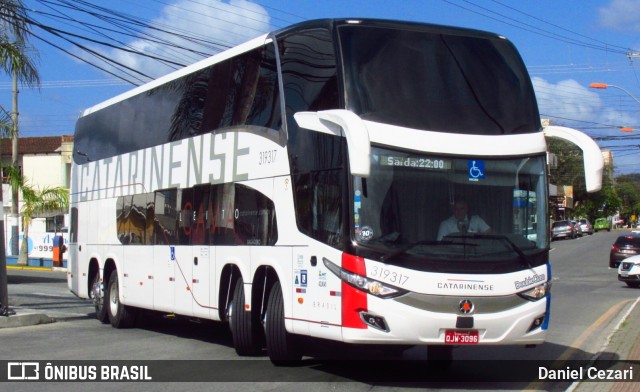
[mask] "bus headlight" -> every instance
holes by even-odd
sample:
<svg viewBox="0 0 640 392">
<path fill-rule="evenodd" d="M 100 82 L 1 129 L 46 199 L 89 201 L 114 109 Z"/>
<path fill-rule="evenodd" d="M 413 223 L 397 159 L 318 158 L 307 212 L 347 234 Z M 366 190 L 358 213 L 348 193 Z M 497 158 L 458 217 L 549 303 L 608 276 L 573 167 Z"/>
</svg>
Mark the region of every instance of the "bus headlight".
<svg viewBox="0 0 640 392">
<path fill-rule="evenodd" d="M 383 283 L 352 272 L 338 266 L 326 258 L 323 258 L 323 262 L 326 267 L 343 281 L 357 289 L 361 290 L 367 293 L 383 298 L 390 298 L 399 296 L 405 294 L 407 291 Z"/>
<path fill-rule="evenodd" d="M 522 292 L 518 293 L 518 295 L 526 299 L 531 301 L 535 301 L 539 300 L 545 296 L 550 293 L 551 286 L 551 282 L 544 282 L 544 283 Z"/>
</svg>

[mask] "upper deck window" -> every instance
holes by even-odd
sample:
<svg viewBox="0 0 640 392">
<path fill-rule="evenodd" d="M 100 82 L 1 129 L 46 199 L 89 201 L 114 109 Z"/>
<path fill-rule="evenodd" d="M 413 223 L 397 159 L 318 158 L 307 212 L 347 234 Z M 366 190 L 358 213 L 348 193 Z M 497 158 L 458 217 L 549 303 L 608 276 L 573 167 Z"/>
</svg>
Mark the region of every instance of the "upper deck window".
<svg viewBox="0 0 640 392">
<path fill-rule="evenodd" d="M 423 30 L 418 27 L 404 29 L 361 25 L 348 25 L 339 27 L 348 108 L 358 114 L 364 119 L 423 130 L 456 133 L 498 135 L 536 132 L 540 130 L 539 113 L 529 77 L 515 48 L 505 39 L 487 35 L 469 36 L 457 35 L 445 29 L 439 32 L 435 29 Z"/>
</svg>

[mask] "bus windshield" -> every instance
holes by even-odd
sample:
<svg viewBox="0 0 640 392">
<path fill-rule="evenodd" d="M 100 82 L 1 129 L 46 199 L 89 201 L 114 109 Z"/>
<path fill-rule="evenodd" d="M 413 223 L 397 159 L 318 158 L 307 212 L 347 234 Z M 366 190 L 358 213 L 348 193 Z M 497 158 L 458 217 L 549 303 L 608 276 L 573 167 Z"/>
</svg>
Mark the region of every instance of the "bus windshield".
<svg viewBox="0 0 640 392">
<path fill-rule="evenodd" d="M 379 260 L 421 270 L 442 271 L 477 271 L 516 270 L 546 263 L 542 255 L 548 246 L 548 229 L 545 224 L 547 209 L 547 191 L 545 185 L 545 155 L 513 159 L 479 158 L 453 158 L 449 156 L 425 155 L 403 152 L 376 147 L 372 149 L 371 172 L 368 178 L 353 177 L 353 235 L 357 243 L 375 252 Z"/>
<path fill-rule="evenodd" d="M 340 45 L 345 76 L 346 102 L 347 108 L 367 120 L 417 129 L 453 133 L 493 135 L 531 133 L 540 131 L 539 115 L 529 77 L 518 53 L 509 41 L 500 37 L 487 35 L 461 36 L 441 29 L 436 32 L 416 27 L 388 28 L 355 24 L 339 27 Z"/>
</svg>

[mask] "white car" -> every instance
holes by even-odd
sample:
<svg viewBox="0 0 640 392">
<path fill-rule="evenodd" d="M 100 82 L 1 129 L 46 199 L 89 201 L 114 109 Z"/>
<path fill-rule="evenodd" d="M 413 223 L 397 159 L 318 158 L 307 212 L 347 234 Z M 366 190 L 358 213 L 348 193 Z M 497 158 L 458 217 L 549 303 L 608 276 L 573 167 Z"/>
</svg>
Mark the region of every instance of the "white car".
<svg viewBox="0 0 640 392">
<path fill-rule="evenodd" d="M 633 287 L 635 288 L 640 287 L 640 255 L 636 255 L 622 260 L 619 265 L 618 270 L 618 280 L 625 282 L 629 287 Z"/>
</svg>

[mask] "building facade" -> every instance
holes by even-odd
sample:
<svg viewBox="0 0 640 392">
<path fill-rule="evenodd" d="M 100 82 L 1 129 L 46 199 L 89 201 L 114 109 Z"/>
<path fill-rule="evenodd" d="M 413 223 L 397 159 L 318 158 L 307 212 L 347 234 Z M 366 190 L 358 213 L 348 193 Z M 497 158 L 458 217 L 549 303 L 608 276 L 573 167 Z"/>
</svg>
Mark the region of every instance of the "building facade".
<svg viewBox="0 0 640 392">
<path fill-rule="evenodd" d="M 73 136 L 65 135 L 61 136 L 33 137 L 18 138 L 18 164 L 22 174 L 31 186 L 40 189 L 47 187 L 61 187 L 70 188 L 71 159 L 73 147 Z M 28 241 L 29 249 L 29 258 L 52 258 L 53 240 L 57 229 L 66 227 L 68 218 L 68 211 L 53 211 L 34 218 L 30 224 Z M 24 229 L 21 219 L 12 215 L 12 191 L 3 172 L 3 207 L 6 248 L 8 256 L 17 256 L 19 245 L 23 238 Z M 0 158 L 4 166 L 12 164 L 12 139 L 5 138 L 0 140 Z M 18 227 L 18 235 L 16 239 L 14 226 Z M 19 199 L 19 208 L 23 202 Z"/>
</svg>

